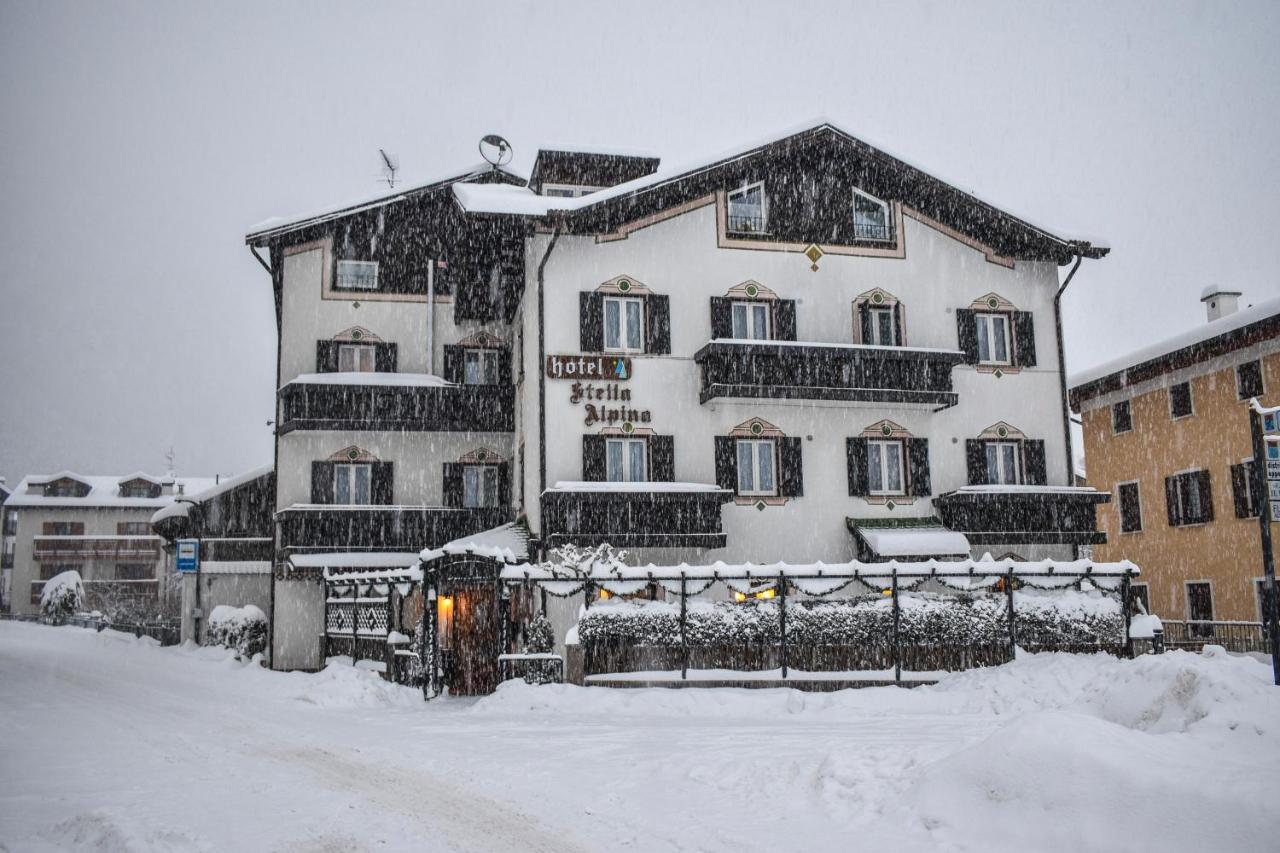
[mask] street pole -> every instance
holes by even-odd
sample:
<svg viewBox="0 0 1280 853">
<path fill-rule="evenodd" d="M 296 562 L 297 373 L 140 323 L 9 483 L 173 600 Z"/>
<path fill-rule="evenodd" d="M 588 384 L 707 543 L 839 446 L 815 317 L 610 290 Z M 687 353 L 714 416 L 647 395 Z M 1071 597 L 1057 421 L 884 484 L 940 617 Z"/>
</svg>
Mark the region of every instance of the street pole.
<svg viewBox="0 0 1280 853">
<path fill-rule="evenodd" d="M 1280 633 L 1277 629 L 1278 618 L 1277 607 L 1278 603 L 1271 529 L 1271 504 L 1268 484 L 1266 446 L 1260 407 L 1256 398 L 1251 402 L 1250 415 L 1254 458 L 1253 489 L 1259 503 L 1259 522 L 1264 574 L 1264 630 L 1269 641 L 1272 657 L 1274 683 L 1280 687 Z"/>
</svg>

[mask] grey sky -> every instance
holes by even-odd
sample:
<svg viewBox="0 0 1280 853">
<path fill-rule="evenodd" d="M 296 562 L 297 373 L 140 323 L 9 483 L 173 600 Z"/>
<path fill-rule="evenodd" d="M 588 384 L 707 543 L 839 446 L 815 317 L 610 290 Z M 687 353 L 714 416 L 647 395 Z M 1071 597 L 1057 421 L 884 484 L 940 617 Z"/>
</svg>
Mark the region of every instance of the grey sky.
<svg viewBox="0 0 1280 853">
<path fill-rule="evenodd" d="M 10 478 L 62 468 L 105 473 L 161 469 L 170 444 L 183 474 L 229 473 L 270 461 L 275 336 L 268 278 L 242 244 L 247 227 L 269 216 L 313 209 L 375 191 L 379 146 L 399 154 L 407 180 L 475 163 L 478 137 L 496 131 L 511 140 L 523 169 L 543 142 L 653 149 L 670 162 L 718 151 L 820 115 L 1010 211 L 1069 236 L 1106 237 L 1114 254 L 1084 267 L 1069 292 L 1066 315 L 1069 368 L 1079 370 L 1204 320 L 1197 294 L 1210 281 L 1236 285 L 1250 302 L 1280 293 L 1273 255 L 1280 233 L 1274 211 L 1280 160 L 1280 3 L 857 4 L 736 3 L 288 4 L 2 3 L 0 15 L 0 473 Z"/>
</svg>

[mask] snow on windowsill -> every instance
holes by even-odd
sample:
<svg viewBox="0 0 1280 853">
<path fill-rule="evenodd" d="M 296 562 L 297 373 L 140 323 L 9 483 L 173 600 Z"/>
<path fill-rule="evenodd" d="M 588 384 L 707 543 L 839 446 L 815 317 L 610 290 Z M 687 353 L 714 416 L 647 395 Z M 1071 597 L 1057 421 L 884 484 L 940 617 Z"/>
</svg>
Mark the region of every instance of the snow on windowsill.
<svg viewBox="0 0 1280 853">
<path fill-rule="evenodd" d="M 713 338 L 707 344 L 754 345 L 767 346 L 805 347 L 840 349 L 859 351 L 897 352 L 916 352 L 963 356 L 963 351 L 945 348 L 898 346 L 886 346 L 862 344 L 809 341 L 740 339 L 734 338 Z"/>
<path fill-rule="evenodd" d="M 558 481 L 545 492 L 630 492 L 634 493 L 659 492 L 706 493 L 724 491 L 718 485 L 682 482 L 621 482 L 599 481 Z"/>
<path fill-rule="evenodd" d="M 455 384 L 433 374 L 426 374 L 391 372 L 331 372 L 327 373 L 300 374 L 282 387 L 296 384 L 341 385 L 359 386 L 366 385 L 416 387 L 449 387 Z"/>
<path fill-rule="evenodd" d="M 1048 485 L 1026 485 L 1005 484 L 1001 485 L 980 485 L 964 486 L 956 489 L 951 493 L 970 494 L 1108 494 L 1093 487 Z"/>
</svg>

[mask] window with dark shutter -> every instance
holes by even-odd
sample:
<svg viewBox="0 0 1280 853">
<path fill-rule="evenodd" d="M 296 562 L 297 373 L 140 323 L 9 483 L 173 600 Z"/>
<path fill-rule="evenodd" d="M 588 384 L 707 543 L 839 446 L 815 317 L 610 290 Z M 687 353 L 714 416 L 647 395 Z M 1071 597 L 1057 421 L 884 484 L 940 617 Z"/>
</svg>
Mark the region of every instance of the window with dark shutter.
<svg viewBox="0 0 1280 853">
<path fill-rule="evenodd" d="M 590 482 L 603 482 L 606 478 L 607 467 L 606 458 L 606 437 L 602 435 L 583 435 L 582 464 L 583 480 Z"/>
<path fill-rule="evenodd" d="M 444 364 L 443 377 L 446 381 L 456 384 L 462 384 L 464 379 L 464 370 L 465 348 L 457 345 L 444 345 L 443 350 L 443 356 Z"/>
<path fill-rule="evenodd" d="M 393 462 L 372 462 L 372 505 L 392 505 L 394 501 Z"/>
<path fill-rule="evenodd" d="M 986 442 L 976 439 L 966 439 L 966 457 L 968 480 L 968 485 L 986 485 L 988 482 Z"/>
<path fill-rule="evenodd" d="M 674 437 L 669 435 L 653 435 L 648 438 L 649 450 L 650 478 L 656 482 L 671 482 L 675 481 L 674 464 Z"/>
<path fill-rule="evenodd" d="M 645 352 L 653 354 L 669 354 L 671 350 L 671 327 L 669 297 L 665 295 L 649 295 L 645 301 L 645 317 L 646 321 Z"/>
<path fill-rule="evenodd" d="M 976 320 L 975 316 L 976 312 L 971 309 L 956 309 L 958 336 L 958 347 L 964 354 L 964 364 L 977 364 L 979 360 L 979 352 Z"/>
<path fill-rule="evenodd" d="M 1142 531 L 1142 525 L 1139 487 L 1137 483 L 1123 483 L 1117 487 L 1120 518 L 1120 527 L 1122 534 Z"/>
<path fill-rule="evenodd" d="M 1169 400 L 1171 417 L 1175 419 L 1188 416 L 1193 414 L 1192 394 L 1189 382 L 1184 382 L 1169 387 Z"/>
<path fill-rule="evenodd" d="M 464 503 L 463 470 L 464 466 L 459 463 L 443 463 L 442 468 L 442 497 L 444 506 L 452 508 L 462 508 Z"/>
<path fill-rule="evenodd" d="M 1236 374 L 1238 399 L 1243 400 L 1262 396 L 1264 392 L 1261 362 L 1256 360 L 1236 366 Z"/>
<path fill-rule="evenodd" d="M 907 438 L 906 443 L 908 462 L 908 473 L 907 494 L 912 496 L 927 497 L 932 493 L 929 461 L 928 440 L 923 438 Z"/>
<path fill-rule="evenodd" d="M 738 479 L 736 456 L 736 442 L 734 438 L 729 436 L 714 436 L 714 457 L 716 476 L 716 482 L 719 488 L 736 492 Z"/>
<path fill-rule="evenodd" d="M 847 439 L 846 446 L 847 468 L 849 495 L 859 497 L 869 496 L 868 453 L 869 440 L 861 437 L 852 437 Z"/>
<path fill-rule="evenodd" d="M 319 461 L 314 461 L 312 465 L 311 488 L 311 503 L 315 504 L 326 505 L 334 503 L 334 463 Z"/>
<path fill-rule="evenodd" d="M 603 314 L 604 294 L 592 292 L 581 292 L 580 297 L 580 347 L 583 352 L 601 352 L 604 348 L 604 325 Z"/>
<path fill-rule="evenodd" d="M 1114 403 L 1111 410 L 1112 420 L 1112 426 L 1113 434 L 1120 434 L 1132 431 L 1132 418 L 1130 401 L 1125 400 Z"/>
<path fill-rule="evenodd" d="M 397 371 L 397 355 L 398 349 L 397 344 L 384 342 L 375 344 L 375 371 L 382 373 L 393 373 Z"/>
<path fill-rule="evenodd" d="M 1033 367 L 1037 365 L 1034 331 L 1033 313 L 1014 311 L 1012 316 L 1014 332 L 1014 364 L 1021 367 Z"/>
<path fill-rule="evenodd" d="M 1047 479 L 1045 445 L 1044 440 L 1028 439 L 1023 441 L 1023 447 L 1024 463 L 1023 467 L 1024 483 L 1028 485 L 1047 485 Z"/>
<path fill-rule="evenodd" d="M 1179 474 L 1166 478 L 1166 497 L 1168 505 L 1170 526 L 1184 526 L 1211 522 L 1214 516 L 1212 502 L 1212 493 L 1209 473 L 1206 469 Z"/>
<path fill-rule="evenodd" d="M 779 461 L 779 495 L 786 497 L 799 497 L 803 495 L 802 439 L 798 437 L 785 437 L 777 440 Z"/>
<path fill-rule="evenodd" d="M 775 323 L 774 334 L 775 339 L 783 341 L 795 341 L 797 337 L 797 316 L 795 300 L 787 299 L 780 299 L 775 302 L 774 311 L 774 319 Z"/>
<path fill-rule="evenodd" d="M 318 340 L 317 344 L 316 373 L 329 373 L 338 372 L 339 368 L 338 364 L 339 342 L 330 340 Z"/>
<path fill-rule="evenodd" d="M 1232 485 L 1234 510 L 1236 518 L 1253 518 L 1257 516 L 1260 510 L 1259 503 L 1254 493 L 1254 466 L 1252 460 L 1244 463 L 1231 466 L 1230 470 Z"/>
<path fill-rule="evenodd" d="M 710 306 L 711 339 L 731 339 L 733 335 L 731 309 L 732 311 L 733 300 L 727 297 L 710 297 Z"/>
</svg>

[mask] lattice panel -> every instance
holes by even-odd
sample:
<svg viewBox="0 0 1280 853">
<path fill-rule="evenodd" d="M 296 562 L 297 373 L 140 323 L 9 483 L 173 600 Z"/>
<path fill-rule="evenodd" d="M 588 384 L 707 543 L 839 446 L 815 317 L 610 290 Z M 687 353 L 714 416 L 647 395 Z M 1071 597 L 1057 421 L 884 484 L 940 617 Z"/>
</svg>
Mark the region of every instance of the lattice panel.
<svg viewBox="0 0 1280 853">
<path fill-rule="evenodd" d="M 358 605 L 359 634 L 373 634 L 386 635 L 388 631 L 388 611 L 385 603 Z"/>
<path fill-rule="evenodd" d="M 353 603 L 330 603 L 327 610 L 326 633 L 332 635 L 343 635 L 350 636 L 352 632 Z"/>
</svg>

